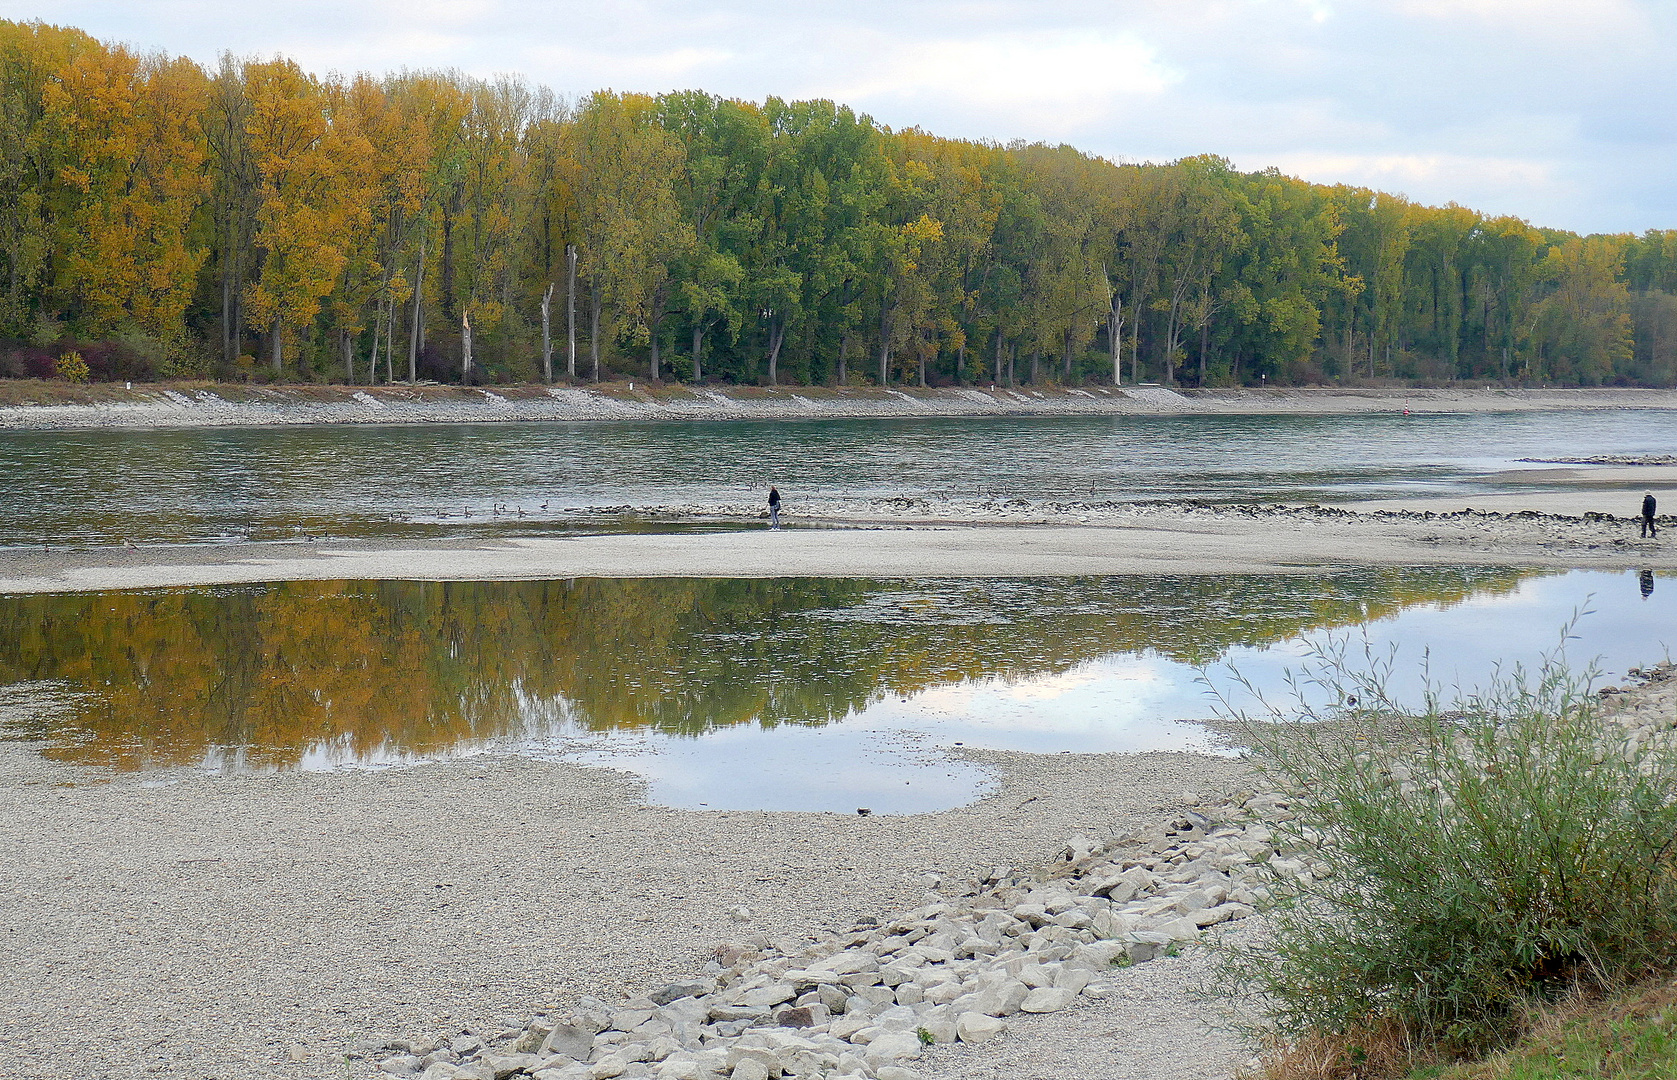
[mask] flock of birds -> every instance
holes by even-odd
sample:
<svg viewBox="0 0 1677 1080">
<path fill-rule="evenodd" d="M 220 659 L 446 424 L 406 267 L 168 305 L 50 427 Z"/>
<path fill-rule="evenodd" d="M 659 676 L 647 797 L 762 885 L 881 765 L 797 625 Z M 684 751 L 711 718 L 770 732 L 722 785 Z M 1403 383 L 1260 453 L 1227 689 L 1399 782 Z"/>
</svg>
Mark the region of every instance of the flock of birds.
<svg viewBox="0 0 1677 1080">
<path fill-rule="evenodd" d="M 527 513 L 520 504 L 512 504 L 492 503 L 491 516 L 509 516 L 524 517 Z M 449 518 L 457 515 L 453 512 L 437 508 L 431 513 L 438 518 Z M 473 511 L 469 508 L 465 508 L 457 514 L 465 518 L 473 517 Z M 541 511 L 547 511 L 550 505 L 549 501 L 545 501 L 538 506 Z M 391 520 L 397 520 L 397 515 L 391 514 Z"/>
</svg>

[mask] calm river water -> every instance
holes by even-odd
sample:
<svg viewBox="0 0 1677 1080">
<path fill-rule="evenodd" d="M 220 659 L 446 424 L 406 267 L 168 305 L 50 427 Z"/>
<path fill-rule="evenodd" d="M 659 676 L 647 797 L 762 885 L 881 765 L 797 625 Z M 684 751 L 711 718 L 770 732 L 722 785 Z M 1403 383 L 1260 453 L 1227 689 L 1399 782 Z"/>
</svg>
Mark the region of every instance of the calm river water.
<svg viewBox="0 0 1677 1080">
<path fill-rule="evenodd" d="M 338 536 L 516 534 L 577 526 L 582 516 L 624 527 L 661 509 L 723 514 L 758 505 L 769 483 L 777 484 L 793 506 L 865 507 L 867 500 L 903 496 L 969 501 L 1005 498 L 1131 500 L 1185 499 L 1330 501 L 1372 497 L 1488 493 L 1502 490 L 1486 474 L 1518 466 L 1515 458 L 1672 452 L 1677 426 L 1667 412 L 1578 412 L 1436 415 L 965 418 L 677 423 L 606 423 L 0 432 L 0 545 L 73 545 L 287 538 L 300 531 Z"/>
<path fill-rule="evenodd" d="M 1216 713 L 1208 688 L 1235 695 L 1231 671 L 1284 698 L 1287 673 L 1334 640 L 1380 656 L 1397 647 L 1396 691 L 1418 699 L 1423 656 L 1443 687 L 1481 685 L 1498 664 L 1534 663 L 1580 612 L 1567 655 L 1577 665 L 1599 657 L 1607 674 L 1662 659 L 1677 640 L 1677 579 L 1641 574 L 1480 569 L 1343 570 L 1305 575 L 986 580 L 668 579 L 499 582 L 315 582 L 78 594 L 0 596 L 0 704 L 51 697 L 58 704 L 6 729 L 10 736 L 45 739 L 50 758 L 122 769 L 240 771 L 385 767 L 492 752 L 566 758 L 630 769 L 646 777 L 655 803 L 688 807 L 914 812 L 959 805 L 983 791 L 984 774 L 944 750 L 959 745 L 1040 752 L 1219 749 L 1203 721 Z"/>
</svg>

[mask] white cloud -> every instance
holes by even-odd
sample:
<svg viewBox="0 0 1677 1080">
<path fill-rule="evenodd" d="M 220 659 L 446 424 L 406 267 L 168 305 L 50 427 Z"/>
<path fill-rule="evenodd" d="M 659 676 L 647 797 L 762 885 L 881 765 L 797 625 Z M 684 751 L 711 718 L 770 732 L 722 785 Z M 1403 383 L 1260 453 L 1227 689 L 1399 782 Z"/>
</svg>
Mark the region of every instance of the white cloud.
<svg viewBox="0 0 1677 1080">
<path fill-rule="evenodd" d="M 855 102 L 890 102 L 899 107 L 921 104 L 972 109 L 1014 128 L 1034 129 L 1039 138 L 1057 138 L 1088 130 L 1089 125 L 1113 115 L 1119 99 L 1158 95 L 1182 77 L 1159 62 L 1153 49 L 1130 35 L 1052 30 L 893 45 L 882 40 L 876 58 L 857 79 L 820 87 L 821 96 Z"/>
</svg>

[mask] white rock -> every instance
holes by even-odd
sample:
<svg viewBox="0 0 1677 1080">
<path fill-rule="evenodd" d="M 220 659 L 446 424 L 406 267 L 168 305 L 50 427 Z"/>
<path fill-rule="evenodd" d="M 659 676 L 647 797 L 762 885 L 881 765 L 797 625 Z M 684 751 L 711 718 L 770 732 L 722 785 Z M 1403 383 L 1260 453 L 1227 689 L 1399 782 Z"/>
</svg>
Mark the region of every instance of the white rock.
<svg viewBox="0 0 1677 1080">
<path fill-rule="evenodd" d="M 887 1065 L 879 1068 L 875 1074 L 875 1080 L 919 1080 L 919 1073 L 901 1066 Z"/>
<path fill-rule="evenodd" d="M 1069 1005 L 1076 995 L 1077 991 L 1063 988 L 1043 987 L 1031 991 L 1020 1004 L 1020 1011 L 1031 1013 L 1048 1013 L 1060 1011 Z"/>
<path fill-rule="evenodd" d="M 1191 916 L 1199 927 L 1211 926 L 1232 919 L 1244 918 L 1253 914 L 1254 908 L 1240 903 L 1226 903 L 1194 912 Z"/>
<path fill-rule="evenodd" d="M 934 1042 L 940 1044 L 953 1043 L 957 1037 L 957 1024 L 955 1019 L 925 1018 L 919 1026 L 932 1036 Z"/>
<path fill-rule="evenodd" d="M 922 1051 L 922 1045 L 917 1034 L 912 1031 L 885 1031 L 867 1045 L 864 1056 L 870 1063 L 879 1064 L 907 1058 L 918 1058 Z"/>
<path fill-rule="evenodd" d="M 769 1008 L 792 999 L 796 996 L 796 989 L 791 983 L 775 983 L 768 986 L 751 990 L 737 997 L 733 1004 L 756 1008 Z"/>
<path fill-rule="evenodd" d="M 1054 987 L 1068 990 L 1075 994 L 1080 992 L 1094 980 L 1094 973 L 1085 967 L 1076 967 L 1068 965 L 1062 966 L 1056 976 Z"/>
<path fill-rule="evenodd" d="M 589 1076 L 594 1080 L 609 1080 L 622 1075 L 628 1071 L 628 1062 L 614 1055 L 608 1055 L 592 1065 L 589 1071 Z"/>
<path fill-rule="evenodd" d="M 980 991 L 974 1004 L 974 1011 L 981 1012 L 996 1017 L 1010 1015 L 1018 1010 L 1020 1004 L 1029 992 L 1029 988 L 1019 980 L 1008 978 L 997 984 Z"/>
<path fill-rule="evenodd" d="M 1161 921 L 1151 928 L 1156 932 L 1166 934 L 1178 941 L 1194 941 L 1199 937 L 1200 927 L 1192 918 L 1178 918 Z"/>
<path fill-rule="evenodd" d="M 1055 970 L 1049 970 L 1055 966 L 1045 967 L 1038 963 L 1021 964 L 1015 976 L 1029 988 L 1033 989 L 1053 985 Z"/>
<path fill-rule="evenodd" d="M 753 1058 L 743 1058 L 735 1065 L 729 1074 L 731 1080 L 769 1080 L 770 1070 L 760 1061 Z"/>
<path fill-rule="evenodd" d="M 1001 1019 L 977 1012 L 964 1012 L 957 1019 L 957 1035 L 961 1042 L 972 1044 L 982 1043 L 1006 1031 L 1008 1025 Z"/>
<path fill-rule="evenodd" d="M 880 965 L 877 956 L 864 950 L 856 949 L 837 953 L 823 961 L 810 966 L 810 970 L 819 971 L 829 971 L 838 975 L 877 971 Z"/>
</svg>

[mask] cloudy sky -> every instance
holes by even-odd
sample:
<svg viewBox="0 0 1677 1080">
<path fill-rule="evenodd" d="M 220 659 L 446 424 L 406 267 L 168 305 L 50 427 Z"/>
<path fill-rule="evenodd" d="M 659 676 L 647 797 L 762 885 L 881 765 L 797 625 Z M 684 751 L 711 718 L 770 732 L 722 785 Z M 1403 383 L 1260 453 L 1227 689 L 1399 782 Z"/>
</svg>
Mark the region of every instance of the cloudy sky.
<svg viewBox="0 0 1677 1080">
<path fill-rule="evenodd" d="M 571 96 L 599 88 L 651 91 L 693 87 L 735 97 L 829 97 L 896 127 L 915 125 L 949 136 L 1060 141 L 1115 159 L 1164 160 L 1204 152 L 1223 154 L 1244 169 L 1270 166 L 1317 181 L 1357 183 L 1580 231 L 1636 231 L 1677 226 L 1677 2 L 1655 0 L 859 0 L 846 4 L 713 0 L 0 0 L 0 16 L 79 26 L 99 37 L 213 62 L 218 53 L 289 55 L 314 71 L 381 72 L 404 67 L 454 67 L 480 76 L 512 71 Z"/>
</svg>

